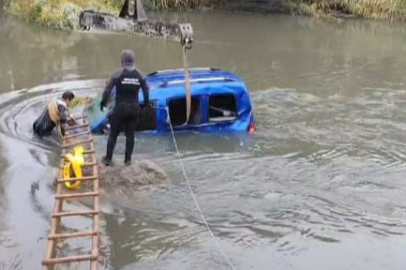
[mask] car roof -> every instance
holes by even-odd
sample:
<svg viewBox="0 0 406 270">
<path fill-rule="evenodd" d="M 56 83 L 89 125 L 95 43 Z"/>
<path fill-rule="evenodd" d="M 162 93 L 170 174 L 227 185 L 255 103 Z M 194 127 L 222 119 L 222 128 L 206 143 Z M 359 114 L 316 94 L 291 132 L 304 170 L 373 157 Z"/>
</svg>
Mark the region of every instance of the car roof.
<svg viewBox="0 0 406 270">
<path fill-rule="evenodd" d="M 239 82 L 243 83 L 242 79 L 232 72 L 219 69 L 215 68 L 204 67 L 202 68 L 189 68 L 189 75 L 191 83 L 195 83 L 196 82 L 200 83 L 225 82 Z M 174 69 L 172 70 L 164 70 L 156 71 L 147 75 L 147 80 L 149 85 L 151 89 L 162 88 L 166 88 L 174 85 L 185 84 L 185 76 L 184 69 Z"/>
</svg>

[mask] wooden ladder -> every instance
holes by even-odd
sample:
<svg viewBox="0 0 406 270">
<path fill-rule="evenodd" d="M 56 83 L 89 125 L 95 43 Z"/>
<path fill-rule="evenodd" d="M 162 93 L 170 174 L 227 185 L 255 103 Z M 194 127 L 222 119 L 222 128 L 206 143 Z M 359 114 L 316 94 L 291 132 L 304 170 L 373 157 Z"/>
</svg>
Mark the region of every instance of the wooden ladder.
<svg viewBox="0 0 406 270">
<path fill-rule="evenodd" d="M 78 123 L 74 126 L 68 127 L 62 141 L 62 153 L 60 157 L 60 165 L 57 182 L 54 210 L 51 221 L 51 226 L 46 251 L 45 258 L 42 262 L 43 270 L 49 270 L 54 269 L 54 266 L 58 264 L 88 261 L 91 262 L 89 266 L 91 270 L 98 270 L 99 246 L 99 191 L 98 170 L 94 144 L 87 117 L 84 116 L 76 118 Z M 79 237 L 91 237 L 91 245 L 92 249 L 89 254 L 79 255 L 67 257 L 56 257 L 56 245 L 60 240 Z M 78 178 L 63 179 L 63 167 L 66 161 L 65 156 L 69 151 L 76 146 L 84 146 L 84 151 L 85 163 L 82 168 L 84 177 Z M 66 233 L 59 231 L 62 217 L 72 217 L 73 216 L 92 216 L 92 230 Z M 65 200 L 86 197 L 94 197 L 93 209 L 85 211 L 63 211 L 63 203 Z M 64 182 L 77 180 L 81 181 L 81 188 L 73 192 L 64 187 Z M 83 182 L 93 183 L 91 191 L 84 191 Z M 86 168 L 91 168 L 90 173 L 86 173 Z"/>
</svg>

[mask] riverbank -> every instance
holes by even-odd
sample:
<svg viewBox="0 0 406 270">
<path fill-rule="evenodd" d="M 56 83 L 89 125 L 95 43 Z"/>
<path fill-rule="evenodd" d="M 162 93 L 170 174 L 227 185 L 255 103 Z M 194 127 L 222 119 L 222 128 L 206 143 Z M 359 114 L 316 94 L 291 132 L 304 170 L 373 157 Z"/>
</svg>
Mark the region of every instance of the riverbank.
<svg viewBox="0 0 406 270">
<path fill-rule="evenodd" d="M 310 12 L 316 15 L 345 16 L 352 16 L 366 19 L 385 20 L 406 20 L 406 2 L 403 0 L 293 0 L 296 1 L 301 2 L 301 5 L 307 5 Z"/>
<path fill-rule="evenodd" d="M 144 0 L 143 3 L 146 10 L 150 11 L 174 9 L 212 9 L 232 11 L 271 13 L 282 13 L 298 15 L 304 15 L 327 18 L 332 17 L 354 17 L 367 19 L 390 20 L 402 20 L 406 19 L 406 3 L 402 0 L 226 0 Z M 30 22 L 42 25 L 46 27 L 60 29 L 79 29 L 79 14 L 84 9 L 92 9 L 96 11 L 106 12 L 114 14 L 118 14 L 125 0 L 107 0 L 103 1 L 95 0 L 5 0 L 5 10 L 18 17 L 26 19 Z"/>
<path fill-rule="evenodd" d="M 294 15 L 305 15 L 325 18 L 329 17 L 356 18 L 380 20 L 406 20 L 406 2 L 402 0 L 229 0 L 227 1 L 222 1 L 217 7 L 229 10 L 269 13 L 286 13 Z"/>
</svg>

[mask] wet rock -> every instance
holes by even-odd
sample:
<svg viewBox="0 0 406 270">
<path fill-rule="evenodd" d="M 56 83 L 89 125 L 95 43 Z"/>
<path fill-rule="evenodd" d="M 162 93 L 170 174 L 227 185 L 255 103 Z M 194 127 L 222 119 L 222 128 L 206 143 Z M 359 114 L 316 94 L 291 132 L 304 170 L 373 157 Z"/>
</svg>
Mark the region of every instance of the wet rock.
<svg viewBox="0 0 406 270">
<path fill-rule="evenodd" d="M 137 192 L 156 187 L 166 183 L 168 179 L 168 177 L 164 171 L 154 162 L 147 160 L 135 160 L 131 166 L 126 166 L 119 164 L 107 167 L 99 161 L 99 166 L 98 164 L 99 183 L 100 191 L 108 195 L 125 195 L 125 197 L 130 197 Z M 80 190 L 85 191 L 89 191 L 93 189 L 93 181 L 83 181 L 80 186 Z M 93 175 L 92 167 L 86 167 L 82 169 L 83 176 L 89 176 Z M 56 190 L 57 178 L 56 176 L 50 184 L 49 182 L 49 188 L 52 190 Z M 70 190 L 64 187 L 64 193 L 77 192 L 77 189 Z"/>
<path fill-rule="evenodd" d="M 99 165 L 99 176 L 100 186 L 106 193 L 127 194 L 131 194 L 140 189 L 147 187 L 156 186 L 165 183 L 168 178 L 166 174 L 158 165 L 151 161 L 147 160 L 137 160 L 130 166 L 126 166 L 119 164 L 112 166 Z"/>
</svg>

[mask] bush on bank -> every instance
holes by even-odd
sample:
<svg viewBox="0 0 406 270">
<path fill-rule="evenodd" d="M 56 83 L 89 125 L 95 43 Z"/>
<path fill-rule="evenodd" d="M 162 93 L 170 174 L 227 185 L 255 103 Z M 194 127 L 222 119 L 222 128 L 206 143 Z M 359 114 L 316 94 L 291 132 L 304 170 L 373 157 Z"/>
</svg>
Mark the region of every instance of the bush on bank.
<svg viewBox="0 0 406 270">
<path fill-rule="evenodd" d="M 118 0 L 51 0 L 12 0 L 6 4 L 6 10 L 12 14 L 27 20 L 32 23 L 36 23 L 50 28 L 63 29 L 77 29 L 79 26 L 79 15 L 82 10 L 87 8 L 99 11 L 108 12 L 117 12 L 118 8 Z"/>
<path fill-rule="evenodd" d="M 290 0 L 299 4 L 303 4 L 308 7 L 308 11 L 315 14 L 336 14 L 338 13 L 352 15 L 362 18 L 371 19 L 397 20 L 406 18 L 406 1 L 402 0 Z"/>
</svg>

